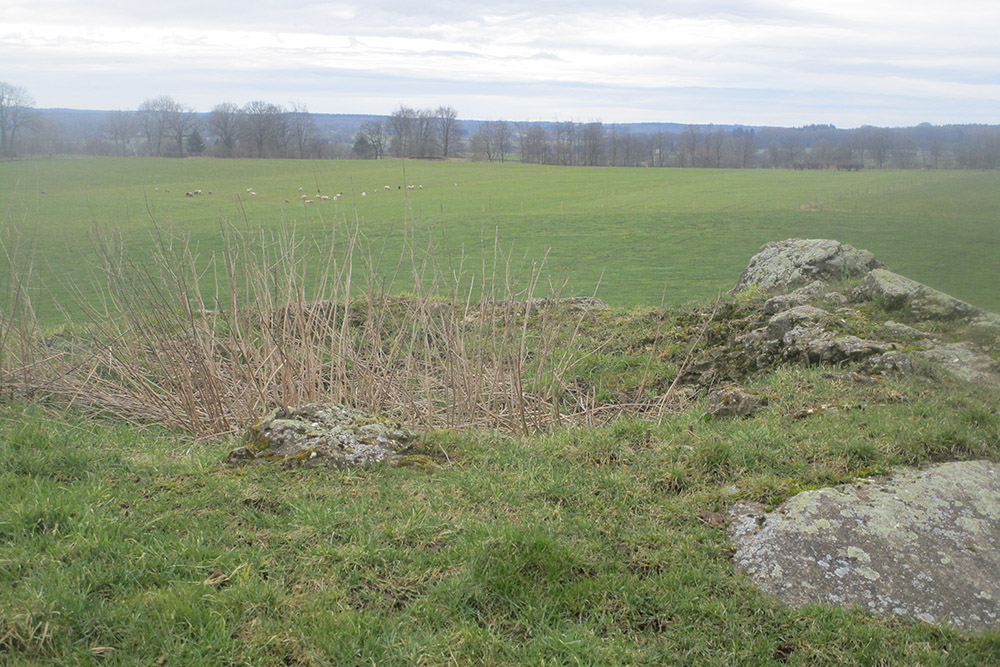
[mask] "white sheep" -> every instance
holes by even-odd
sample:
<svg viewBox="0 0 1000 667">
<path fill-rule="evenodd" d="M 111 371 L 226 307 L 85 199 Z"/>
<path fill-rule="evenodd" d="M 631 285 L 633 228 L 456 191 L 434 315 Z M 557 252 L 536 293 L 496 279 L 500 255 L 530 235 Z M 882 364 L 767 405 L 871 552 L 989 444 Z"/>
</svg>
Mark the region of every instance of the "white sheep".
<svg viewBox="0 0 1000 667">
<path fill-rule="evenodd" d="M 319 199 L 324 201 L 328 201 L 330 200 L 330 196 L 325 195 L 321 195 L 320 194 Z"/>
<path fill-rule="evenodd" d="M 390 191 L 391 189 L 390 185 L 385 185 L 383 190 Z"/>
<path fill-rule="evenodd" d="M 363 191 L 361 194 L 361 197 L 366 197 L 366 192 Z"/>
</svg>

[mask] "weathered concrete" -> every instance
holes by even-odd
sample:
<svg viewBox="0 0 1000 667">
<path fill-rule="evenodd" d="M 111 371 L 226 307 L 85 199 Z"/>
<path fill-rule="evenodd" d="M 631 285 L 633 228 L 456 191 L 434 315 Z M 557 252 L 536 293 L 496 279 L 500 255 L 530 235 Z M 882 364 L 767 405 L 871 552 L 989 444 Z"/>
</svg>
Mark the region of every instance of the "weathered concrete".
<svg viewBox="0 0 1000 667">
<path fill-rule="evenodd" d="M 877 615 L 913 617 L 927 622 L 948 622 L 968 631 L 1000 628 L 1000 464 L 986 461 L 938 464 L 922 470 L 902 469 L 887 480 L 862 482 L 800 493 L 769 513 L 743 503 L 734 508 L 728 533 L 737 549 L 732 562 L 758 586 L 792 607 L 814 602 L 859 607 Z"/>
<path fill-rule="evenodd" d="M 884 267 L 869 251 L 856 249 L 851 246 L 827 239 L 787 239 L 766 244 L 754 255 L 741 275 L 733 291 L 739 292 L 753 285 L 765 290 L 778 288 L 793 287 L 816 280 L 835 281 L 852 277 L 860 277 L 872 269 Z"/>
</svg>

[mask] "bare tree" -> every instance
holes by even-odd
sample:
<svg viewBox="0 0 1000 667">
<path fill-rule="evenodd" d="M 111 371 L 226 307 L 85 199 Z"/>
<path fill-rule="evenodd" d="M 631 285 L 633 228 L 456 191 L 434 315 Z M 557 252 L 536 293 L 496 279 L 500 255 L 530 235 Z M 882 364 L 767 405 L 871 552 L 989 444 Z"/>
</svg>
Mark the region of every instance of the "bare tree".
<svg viewBox="0 0 1000 667">
<path fill-rule="evenodd" d="M 307 156 L 307 148 L 312 141 L 315 134 L 316 128 L 314 120 L 306 106 L 293 102 L 292 109 L 288 114 L 289 128 L 291 137 L 294 142 L 298 158 L 303 158 Z"/>
<path fill-rule="evenodd" d="M 548 149 L 546 134 L 544 128 L 537 124 L 519 123 L 517 127 L 518 138 L 518 142 L 520 149 L 522 163 L 533 163 L 540 164 L 546 162 L 547 158 L 546 154 Z"/>
<path fill-rule="evenodd" d="M 141 128 L 146 139 L 148 152 L 156 157 L 161 155 L 163 138 L 168 135 L 171 125 L 171 118 L 183 107 L 169 96 L 160 96 L 160 97 L 144 100 L 139 107 L 139 119 Z"/>
<path fill-rule="evenodd" d="M 457 110 L 449 106 L 440 106 L 435 112 L 438 124 L 438 139 L 442 153 L 442 157 L 448 158 L 449 154 L 461 141 L 461 124 L 457 119 L 458 114 Z"/>
<path fill-rule="evenodd" d="M 197 119 L 195 114 L 191 108 L 178 103 L 170 111 L 167 116 L 167 132 L 176 143 L 179 157 L 184 158 L 184 141 L 196 124 Z"/>
<path fill-rule="evenodd" d="M 735 128 L 732 132 L 732 142 L 736 160 L 741 168 L 746 169 L 751 163 L 756 152 L 755 133 L 754 129 L 744 128 Z"/>
<path fill-rule="evenodd" d="M 255 100 L 247 103 L 243 108 L 240 118 L 241 136 L 246 138 L 248 144 L 256 147 L 256 156 L 260 158 L 264 157 L 266 147 L 278 152 L 283 147 L 287 137 L 287 129 L 284 119 L 284 110 L 279 106 L 259 100 Z"/>
<path fill-rule="evenodd" d="M 108 119 L 105 124 L 105 130 L 115 144 L 119 155 L 123 156 L 127 154 L 127 143 L 135 136 L 137 127 L 136 120 L 133 112 L 127 111 L 114 111 L 109 114 Z"/>
<path fill-rule="evenodd" d="M 605 137 L 605 130 L 603 124 L 599 122 L 592 122 L 584 126 L 582 133 L 582 148 L 583 152 L 582 157 L 583 164 L 587 166 L 597 166 L 603 164 L 603 160 Z"/>
<path fill-rule="evenodd" d="M 24 88 L 0 81 L 0 155 L 13 156 L 15 152 L 15 141 L 17 132 L 20 128 L 29 127 L 37 123 L 37 117 L 33 111 L 34 101 Z"/>
<path fill-rule="evenodd" d="M 885 128 L 873 129 L 868 133 L 867 140 L 867 147 L 878 168 L 881 169 L 887 160 L 893 141 L 891 132 Z"/>
<path fill-rule="evenodd" d="M 365 143 L 369 148 L 371 155 L 374 159 L 383 159 L 389 140 L 386 124 L 378 120 L 371 120 L 363 123 L 360 128 L 359 135 L 365 138 Z"/>
<path fill-rule="evenodd" d="M 232 157 L 237 143 L 242 111 L 238 106 L 232 103 L 222 103 L 214 106 L 208 117 L 208 128 L 217 138 L 222 147 L 223 157 Z"/>
<path fill-rule="evenodd" d="M 784 163 L 787 168 L 795 167 L 799 166 L 805 150 L 798 138 L 794 137 L 789 137 L 783 142 L 782 146 L 784 154 Z"/>
<path fill-rule="evenodd" d="M 681 134 L 679 140 L 679 147 L 681 152 L 682 166 L 686 165 L 692 167 L 696 166 L 696 160 L 700 143 L 699 138 L 700 128 L 696 125 L 688 125 Z"/>
<path fill-rule="evenodd" d="M 398 157 L 405 157 L 410 156 L 414 142 L 415 124 L 417 113 L 415 109 L 401 105 L 398 109 L 391 114 L 388 120 L 388 127 L 392 136 L 391 147 L 394 154 Z"/>
</svg>

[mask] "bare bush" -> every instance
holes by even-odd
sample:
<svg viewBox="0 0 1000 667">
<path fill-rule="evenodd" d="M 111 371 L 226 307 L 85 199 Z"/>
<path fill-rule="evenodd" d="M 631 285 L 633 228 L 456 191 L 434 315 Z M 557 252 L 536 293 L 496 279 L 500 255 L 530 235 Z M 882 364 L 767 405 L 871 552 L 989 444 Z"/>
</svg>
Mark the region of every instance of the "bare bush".
<svg viewBox="0 0 1000 667">
<path fill-rule="evenodd" d="M 491 253 L 453 265 L 437 261 L 433 243 L 419 244 L 409 231 L 402 261 L 387 272 L 357 228 L 343 221 L 329 243 L 310 242 L 292 232 L 271 235 L 261 230 L 223 226 L 223 251 L 211 259 L 198 257 L 196 247 L 155 227 L 153 261 L 139 261 L 121 239 L 105 237 L 98 243 L 104 293 L 98 303 L 79 301 L 88 322 L 71 333 L 39 337 L 22 280 L 5 282 L 7 306 L 0 321 L 0 380 L 12 395 L 57 397 L 77 406 L 131 420 L 151 420 L 201 436 L 238 432 L 274 406 L 330 401 L 376 413 L 400 416 L 410 424 L 428 427 L 487 427 L 519 432 L 542 429 L 587 411 L 588 397 L 576 395 L 566 378 L 583 353 L 576 336 L 585 313 L 560 306 L 561 283 L 547 280 L 544 261 L 519 270 L 495 242 Z M 400 297 L 393 278 L 407 271 L 412 275 L 412 293 Z M 6 262 L 17 262 L 8 243 Z"/>
</svg>

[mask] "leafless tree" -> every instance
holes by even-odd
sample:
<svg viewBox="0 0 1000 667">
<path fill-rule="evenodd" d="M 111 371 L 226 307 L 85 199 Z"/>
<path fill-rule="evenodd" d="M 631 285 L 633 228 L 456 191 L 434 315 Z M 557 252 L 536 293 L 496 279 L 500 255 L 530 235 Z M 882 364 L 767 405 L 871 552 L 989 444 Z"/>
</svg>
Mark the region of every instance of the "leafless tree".
<svg viewBox="0 0 1000 667">
<path fill-rule="evenodd" d="M 736 161 L 741 168 L 746 169 L 751 163 L 756 153 L 755 134 L 754 129 L 742 128 L 735 128 L 732 133 L 732 143 Z"/>
<path fill-rule="evenodd" d="M 223 157 L 232 157 L 237 144 L 242 110 L 236 105 L 232 103 L 221 103 L 214 106 L 208 117 L 208 128 L 217 138 L 222 147 Z"/>
<path fill-rule="evenodd" d="M 545 130 L 539 124 L 519 123 L 517 127 L 518 139 L 522 163 L 531 163 L 540 164 L 548 161 L 546 156 L 547 148 L 547 140 Z"/>
<path fill-rule="evenodd" d="M 296 149 L 296 157 L 301 158 L 307 157 L 307 149 L 312 142 L 316 131 L 315 121 L 304 104 L 293 103 L 292 109 L 287 115 L 290 134 Z"/>
<path fill-rule="evenodd" d="M 587 166 L 597 166 L 603 164 L 604 147 L 605 139 L 605 129 L 602 123 L 598 122 L 591 122 L 584 126 L 582 133 L 582 148 L 583 152 L 582 157 L 583 164 Z"/>
<path fill-rule="evenodd" d="M 438 123 L 438 138 L 442 153 L 442 157 L 448 158 L 450 151 L 454 152 L 454 148 L 458 146 L 461 140 L 462 133 L 461 124 L 457 119 L 458 114 L 457 110 L 449 106 L 440 106 L 435 112 Z"/>
<path fill-rule="evenodd" d="M 413 148 L 417 110 L 402 105 L 388 117 L 388 127 L 392 136 L 391 143 L 392 153 L 398 157 L 406 157 L 410 155 Z"/>
<path fill-rule="evenodd" d="M 0 81 L 0 155 L 13 156 L 15 152 L 15 142 L 17 131 L 22 128 L 37 124 L 37 117 L 33 111 L 34 101 L 24 88 Z"/>
<path fill-rule="evenodd" d="M 885 128 L 874 129 L 868 133 L 866 144 L 872 158 L 879 169 L 883 168 L 889 154 L 893 141 L 891 132 Z"/>
<path fill-rule="evenodd" d="M 197 118 L 195 114 L 191 108 L 178 103 L 170 111 L 167 116 L 167 133 L 176 143 L 179 157 L 184 158 L 184 141 L 196 124 Z"/>
<path fill-rule="evenodd" d="M 168 135 L 171 125 L 171 118 L 183 107 L 169 96 L 160 96 L 160 97 L 144 100 L 139 107 L 139 122 L 147 142 L 147 149 L 150 154 L 156 156 L 161 156 L 163 138 Z"/>
<path fill-rule="evenodd" d="M 109 114 L 108 119 L 105 124 L 105 132 L 111 137 L 117 148 L 118 154 L 122 156 L 127 155 L 127 144 L 136 134 L 137 126 L 134 113 L 129 111 L 114 111 Z"/>
<path fill-rule="evenodd" d="M 284 111 L 280 106 L 259 100 L 254 100 L 243 106 L 241 117 L 241 136 L 246 138 L 248 143 L 256 148 L 256 155 L 259 159 L 265 155 L 265 148 L 269 148 L 273 152 L 280 152 L 287 140 L 287 128 L 284 116 Z"/>
<path fill-rule="evenodd" d="M 386 124 L 378 120 L 371 120 L 363 123 L 360 128 L 359 134 L 364 137 L 371 153 L 373 159 L 383 159 L 389 140 Z"/>
</svg>

